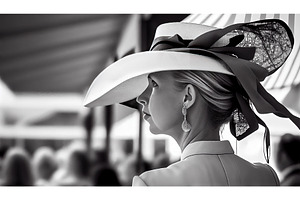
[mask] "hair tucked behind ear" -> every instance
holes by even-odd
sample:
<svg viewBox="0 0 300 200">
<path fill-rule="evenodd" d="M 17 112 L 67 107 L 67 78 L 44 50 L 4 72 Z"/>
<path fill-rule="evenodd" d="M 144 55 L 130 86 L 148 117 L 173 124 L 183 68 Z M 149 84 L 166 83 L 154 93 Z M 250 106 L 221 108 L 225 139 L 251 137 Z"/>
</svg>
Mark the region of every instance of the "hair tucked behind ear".
<svg viewBox="0 0 300 200">
<path fill-rule="evenodd" d="M 212 122 L 218 127 L 220 128 L 222 124 L 227 123 L 232 115 L 233 111 L 237 108 L 237 103 L 235 95 L 235 91 L 238 83 L 235 77 L 219 73 L 198 71 L 174 71 L 173 74 L 176 84 L 176 88 L 183 89 L 187 84 L 191 84 L 198 88 L 200 95 L 205 99 L 208 104 L 209 109 Z"/>
</svg>

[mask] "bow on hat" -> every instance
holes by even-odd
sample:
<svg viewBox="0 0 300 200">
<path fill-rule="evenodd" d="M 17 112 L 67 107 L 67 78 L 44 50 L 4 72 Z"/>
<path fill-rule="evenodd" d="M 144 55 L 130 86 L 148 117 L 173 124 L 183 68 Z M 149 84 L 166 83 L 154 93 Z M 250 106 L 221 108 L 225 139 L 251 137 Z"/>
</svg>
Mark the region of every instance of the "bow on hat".
<svg viewBox="0 0 300 200">
<path fill-rule="evenodd" d="M 222 29 L 218 29 L 207 32 L 199 36 L 193 40 L 184 40 L 177 34 L 171 37 L 159 37 L 154 40 L 150 50 L 153 51 L 158 51 L 162 50 L 184 52 L 205 55 L 213 57 L 224 63 L 232 72 L 240 83 L 240 87 L 244 90 L 259 113 L 273 113 L 278 116 L 288 118 L 300 129 L 300 119 L 292 114 L 272 96 L 266 91 L 260 83 L 269 75 L 273 73 L 280 67 L 281 67 L 291 52 L 294 42 L 293 34 L 289 28 L 283 21 L 276 19 L 268 19 L 254 22 L 235 24 Z M 239 106 L 230 122 L 230 129 L 233 136 L 240 140 L 244 138 L 253 132 L 258 129 L 258 123 L 265 127 L 264 139 L 265 141 L 265 158 L 269 163 L 270 145 L 270 133 L 268 128 L 264 122 L 258 117 L 250 107 L 249 102 L 244 98 L 242 93 L 237 90 L 236 96 Z M 223 39 L 229 36 L 230 40 L 224 45 L 217 45 L 218 41 Z"/>
</svg>

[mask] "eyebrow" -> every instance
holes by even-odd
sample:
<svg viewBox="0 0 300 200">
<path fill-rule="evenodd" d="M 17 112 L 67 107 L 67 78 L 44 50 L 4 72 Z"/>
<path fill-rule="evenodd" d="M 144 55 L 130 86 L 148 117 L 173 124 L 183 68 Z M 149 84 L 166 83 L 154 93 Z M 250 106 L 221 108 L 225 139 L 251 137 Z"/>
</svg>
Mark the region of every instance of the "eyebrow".
<svg viewBox="0 0 300 200">
<path fill-rule="evenodd" d="M 152 73 L 153 74 L 149 74 L 148 77 L 153 80 L 153 79 L 157 79 L 158 77 L 158 76 Z"/>
<path fill-rule="evenodd" d="M 148 77 L 149 78 L 152 80 L 153 80 L 153 75 L 149 74 Z"/>
</svg>

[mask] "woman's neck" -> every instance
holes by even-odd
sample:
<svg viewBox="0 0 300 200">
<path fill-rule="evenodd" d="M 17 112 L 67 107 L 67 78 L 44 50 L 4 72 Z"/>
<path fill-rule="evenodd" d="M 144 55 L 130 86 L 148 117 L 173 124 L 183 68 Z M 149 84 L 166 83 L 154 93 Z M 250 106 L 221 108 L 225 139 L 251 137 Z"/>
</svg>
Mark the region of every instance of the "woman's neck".
<svg viewBox="0 0 300 200">
<path fill-rule="evenodd" d="M 188 144 L 199 141 L 220 141 L 219 132 L 220 131 L 206 128 L 201 128 L 203 129 L 192 130 L 191 132 L 187 133 L 183 133 L 183 136 L 180 141 L 177 141 L 181 149 L 182 152 Z"/>
<path fill-rule="evenodd" d="M 177 143 L 181 149 L 182 152 L 188 144 L 199 141 L 220 141 L 219 129 L 220 128 L 215 126 L 212 122 L 211 118 L 208 111 L 208 106 L 203 105 L 203 103 L 199 102 L 195 103 L 192 109 L 191 107 L 188 111 L 187 121 L 190 123 L 192 128 L 190 132 L 186 133 L 182 131 L 181 124 L 182 123 L 178 123 L 178 124 L 167 131 L 164 133 L 174 138 Z"/>
<path fill-rule="evenodd" d="M 212 118 L 209 115 L 208 108 L 200 104 L 196 104 L 198 105 L 195 105 L 194 109 L 190 109 L 189 113 L 189 117 L 188 121 L 191 123 L 192 129 L 189 133 L 184 133 L 184 132 L 180 135 L 182 136 L 178 142 L 179 145 L 181 149 L 182 152 L 188 144 L 198 141 L 220 141 L 219 128 L 215 126 L 210 119 Z"/>
</svg>

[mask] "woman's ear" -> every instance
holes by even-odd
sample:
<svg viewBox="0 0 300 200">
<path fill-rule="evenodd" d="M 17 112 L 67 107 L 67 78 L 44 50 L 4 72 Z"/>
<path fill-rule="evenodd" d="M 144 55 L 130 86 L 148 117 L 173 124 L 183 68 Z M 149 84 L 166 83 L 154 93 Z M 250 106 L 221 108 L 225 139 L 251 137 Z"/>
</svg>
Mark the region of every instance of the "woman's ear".
<svg viewBox="0 0 300 200">
<path fill-rule="evenodd" d="M 188 84 L 185 88 L 183 102 L 185 102 L 187 107 L 187 108 L 191 107 L 194 103 L 196 99 L 196 90 L 194 86 L 190 84 Z"/>
</svg>

